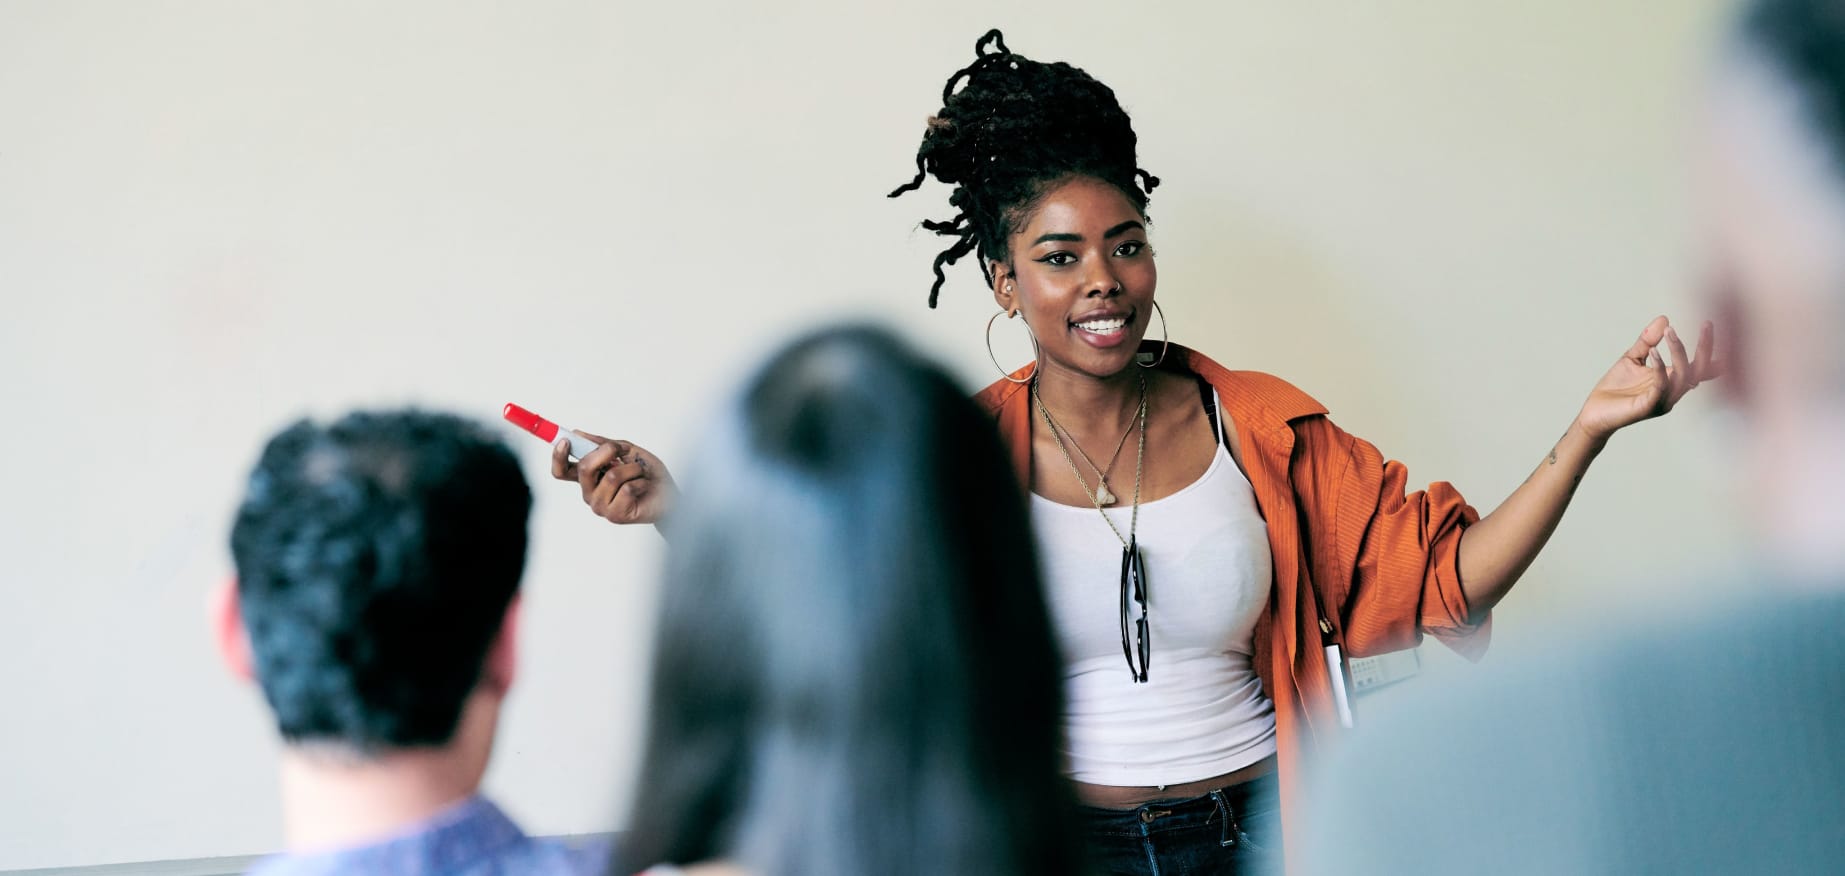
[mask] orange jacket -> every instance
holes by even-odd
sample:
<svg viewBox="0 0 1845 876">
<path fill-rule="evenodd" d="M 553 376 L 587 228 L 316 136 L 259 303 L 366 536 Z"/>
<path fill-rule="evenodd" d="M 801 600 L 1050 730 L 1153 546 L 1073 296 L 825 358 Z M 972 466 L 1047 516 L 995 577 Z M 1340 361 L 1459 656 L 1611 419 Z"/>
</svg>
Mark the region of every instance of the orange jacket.
<svg viewBox="0 0 1845 876">
<path fill-rule="evenodd" d="M 1203 355 L 1173 344 L 1162 368 L 1191 370 L 1215 387 L 1240 437 L 1242 462 L 1267 526 L 1275 573 L 1270 598 L 1254 633 L 1255 666 L 1274 705 L 1277 726 L 1279 775 L 1284 814 L 1300 812 L 1301 762 L 1341 733 L 1321 645 L 1320 616 L 1311 588 L 1317 589 L 1334 634 L 1348 656 L 1372 655 L 1416 646 L 1426 630 L 1472 660 L 1480 658 L 1490 640 L 1490 616 L 1474 619 L 1459 579 L 1458 553 L 1461 531 L 1480 517 L 1450 484 L 1437 482 L 1424 491 L 1406 494 L 1407 469 L 1331 423 L 1321 404 L 1283 380 L 1265 373 L 1227 370 Z M 1023 481 L 1030 483 L 1033 412 L 1027 385 L 1000 380 L 974 398 L 994 419 Z M 1030 373 L 1029 364 L 1012 375 L 1019 379 Z"/>
</svg>

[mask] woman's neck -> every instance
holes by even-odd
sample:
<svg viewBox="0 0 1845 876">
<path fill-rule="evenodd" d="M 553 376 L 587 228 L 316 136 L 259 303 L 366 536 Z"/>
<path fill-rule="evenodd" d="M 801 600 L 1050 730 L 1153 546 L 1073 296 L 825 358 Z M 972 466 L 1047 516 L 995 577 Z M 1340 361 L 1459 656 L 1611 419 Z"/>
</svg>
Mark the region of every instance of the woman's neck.
<svg viewBox="0 0 1845 876">
<path fill-rule="evenodd" d="M 1036 389 L 1044 404 L 1061 426 L 1082 436 L 1117 433 L 1126 428 L 1137 417 L 1147 377 L 1132 366 L 1114 375 L 1098 377 L 1044 361 L 1041 366 Z"/>
</svg>

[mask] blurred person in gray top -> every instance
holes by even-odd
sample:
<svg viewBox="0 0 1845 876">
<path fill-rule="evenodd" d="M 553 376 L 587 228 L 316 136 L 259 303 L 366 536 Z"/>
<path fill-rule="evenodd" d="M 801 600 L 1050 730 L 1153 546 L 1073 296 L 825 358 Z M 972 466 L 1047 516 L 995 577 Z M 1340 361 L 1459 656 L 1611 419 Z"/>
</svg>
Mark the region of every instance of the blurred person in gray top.
<svg viewBox="0 0 1845 876">
<path fill-rule="evenodd" d="M 1754 537 L 1757 571 L 1694 620 L 1625 628 L 1618 634 L 1510 666 L 1496 675 L 1374 711 L 1350 746 L 1323 765 L 1313 799 L 1323 802 L 1303 862 L 1310 873 L 1845 873 L 1845 343 L 1845 0 L 1761 0 L 1742 9 L 1720 60 L 1696 139 L 1697 160 L 1727 354 L 1724 396 L 1739 421 L 1736 469 Z"/>
</svg>

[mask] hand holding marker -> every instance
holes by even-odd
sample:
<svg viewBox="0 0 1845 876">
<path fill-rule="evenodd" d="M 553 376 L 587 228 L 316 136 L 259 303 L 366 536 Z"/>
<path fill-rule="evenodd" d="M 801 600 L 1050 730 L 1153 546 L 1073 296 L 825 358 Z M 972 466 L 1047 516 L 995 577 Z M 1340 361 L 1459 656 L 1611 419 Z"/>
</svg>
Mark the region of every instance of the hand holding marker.
<svg viewBox="0 0 1845 876">
<path fill-rule="evenodd" d="M 581 487 L 583 499 L 597 515 L 617 524 L 658 523 L 677 493 L 673 478 L 662 460 L 640 446 L 578 430 L 566 429 L 516 404 L 507 404 L 503 410 L 504 419 L 553 445 L 552 476 L 559 480 L 575 482 Z"/>
</svg>

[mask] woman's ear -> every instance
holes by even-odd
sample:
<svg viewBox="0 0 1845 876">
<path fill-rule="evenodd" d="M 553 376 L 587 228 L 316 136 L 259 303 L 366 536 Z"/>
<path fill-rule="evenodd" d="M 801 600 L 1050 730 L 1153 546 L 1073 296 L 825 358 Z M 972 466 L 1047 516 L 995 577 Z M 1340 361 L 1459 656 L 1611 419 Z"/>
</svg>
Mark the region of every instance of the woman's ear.
<svg viewBox="0 0 1845 876">
<path fill-rule="evenodd" d="M 1018 306 L 1014 283 L 1014 274 L 1006 263 L 995 261 L 992 265 L 992 287 L 995 300 L 999 307 L 1010 315 L 1017 312 Z"/>
<path fill-rule="evenodd" d="M 240 599 L 236 579 L 228 579 L 215 588 L 209 600 L 208 612 L 219 656 L 232 675 L 241 681 L 252 682 L 256 680 L 251 644 L 241 616 Z"/>
</svg>

